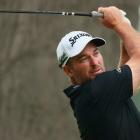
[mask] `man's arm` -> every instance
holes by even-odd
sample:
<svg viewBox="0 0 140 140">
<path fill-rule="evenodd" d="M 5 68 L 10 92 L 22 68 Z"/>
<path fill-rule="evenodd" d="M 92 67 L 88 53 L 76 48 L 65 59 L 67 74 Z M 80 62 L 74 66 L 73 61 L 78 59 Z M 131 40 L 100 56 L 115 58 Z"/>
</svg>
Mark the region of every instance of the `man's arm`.
<svg viewBox="0 0 140 140">
<path fill-rule="evenodd" d="M 129 62 L 127 61 L 131 58 L 128 56 L 128 54 L 126 50 L 123 42 L 121 40 L 120 42 L 120 56 L 118 66 L 119 67 L 123 66 L 126 62 Z"/>
<path fill-rule="evenodd" d="M 129 62 L 127 61 L 131 58 L 130 57 L 127 52 L 125 48 L 124 44 L 122 40 L 120 40 L 120 57 L 118 67 L 124 66 L 123 65 L 127 62 Z M 125 17 L 124 17 L 126 22 L 130 24 L 131 26 L 131 23 L 129 19 Z M 124 16 L 125 16 L 125 15 L 124 14 Z"/>
<path fill-rule="evenodd" d="M 119 36 L 123 42 L 124 44 L 125 49 L 127 53 L 130 58 L 126 63 L 130 67 L 132 72 L 133 86 L 133 94 L 137 90 L 140 84 L 140 34 L 127 22 L 126 22 L 125 18 L 122 14 L 120 10 L 121 9 L 119 9 L 115 7 L 110 7 L 104 8 L 100 7 L 98 10 L 98 11 L 103 13 L 104 14 L 104 18 L 101 19 L 103 24 L 107 27 L 113 29 Z"/>
</svg>

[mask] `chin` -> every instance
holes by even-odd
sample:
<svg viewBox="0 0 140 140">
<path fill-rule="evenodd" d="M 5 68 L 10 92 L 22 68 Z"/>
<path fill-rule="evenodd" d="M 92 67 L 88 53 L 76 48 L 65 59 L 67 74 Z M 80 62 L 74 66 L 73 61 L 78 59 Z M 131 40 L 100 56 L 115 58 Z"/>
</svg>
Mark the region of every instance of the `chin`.
<svg viewBox="0 0 140 140">
<path fill-rule="evenodd" d="M 94 79 L 96 76 L 95 74 L 94 76 L 90 76 L 89 80 L 90 79 Z"/>
<path fill-rule="evenodd" d="M 100 72 L 94 73 L 94 75 L 91 75 L 91 79 L 93 79 L 98 75 L 104 72 L 102 71 L 98 71 Z"/>
</svg>

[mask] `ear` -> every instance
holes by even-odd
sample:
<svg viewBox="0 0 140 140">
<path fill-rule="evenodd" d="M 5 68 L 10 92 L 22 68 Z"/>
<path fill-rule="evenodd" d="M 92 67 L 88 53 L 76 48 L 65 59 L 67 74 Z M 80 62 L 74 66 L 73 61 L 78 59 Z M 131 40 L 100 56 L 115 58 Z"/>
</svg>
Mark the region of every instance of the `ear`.
<svg viewBox="0 0 140 140">
<path fill-rule="evenodd" d="M 73 73 L 72 75 L 72 70 L 70 66 L 66 65 L 63 67 L 63 70 L 66 74 L 67 76 L 72 77 Z"/>
</svg>

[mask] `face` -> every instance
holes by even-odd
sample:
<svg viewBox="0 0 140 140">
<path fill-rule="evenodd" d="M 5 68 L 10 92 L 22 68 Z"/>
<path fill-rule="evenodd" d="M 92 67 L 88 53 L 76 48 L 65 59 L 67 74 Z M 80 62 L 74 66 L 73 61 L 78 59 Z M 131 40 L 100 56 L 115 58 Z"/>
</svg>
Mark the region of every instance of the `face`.
<svg viewBox="0 0 140 140">
<path fill-rule="evenodd" d="M 105 71 L 105 69 L 103 59 L 101 54 L 98 49 L 93 43 L 89 43 L 82 52 L 78 55 L 74 57 L 69 59 L 68 63 L 64 68 L 65 73 L 69 76 L 73 84 L 81 84 L 90 79 L 97 77 L 95 76 Z"/>
</svg>

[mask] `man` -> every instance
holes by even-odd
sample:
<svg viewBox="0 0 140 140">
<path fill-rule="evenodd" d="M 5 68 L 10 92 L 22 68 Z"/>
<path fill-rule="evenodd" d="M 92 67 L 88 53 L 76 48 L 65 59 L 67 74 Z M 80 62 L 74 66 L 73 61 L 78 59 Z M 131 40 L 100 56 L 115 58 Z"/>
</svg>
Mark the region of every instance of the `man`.
<svg viewBox="0 0 140 140">
<path fill-rule="evenodd" d="M 136 92 L 140 84 L 140 34 L 134 30 L 134 29 L 123 14 L 121 10 L 115 7 L 100 7 L 97 11 L 103 13 L 104 17 L 100 19 L 103 25 L 115 31 L 122 40 L 121 51 L 121 58 L 119 63 L 120 67 L 111 71 L 105 71 L 102 55 L 97 48 L 105 44 L 105 40 L 101 38 L 97 37 L 93 37 L 85 32 L 79 31 L 75 31 L 71 32 L 62 38 L 58 46 L 57 51 L 57 56 L 60 66 L 71 80 L 72 85 L 63 91 L 70 99 L 71 106 L 74 112 L 75 117 L 76 117 L 82 140 L 140 140 L 140 116 L 139 112 L 136 108 L 131 98 Z"/>
</svg>

